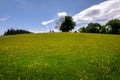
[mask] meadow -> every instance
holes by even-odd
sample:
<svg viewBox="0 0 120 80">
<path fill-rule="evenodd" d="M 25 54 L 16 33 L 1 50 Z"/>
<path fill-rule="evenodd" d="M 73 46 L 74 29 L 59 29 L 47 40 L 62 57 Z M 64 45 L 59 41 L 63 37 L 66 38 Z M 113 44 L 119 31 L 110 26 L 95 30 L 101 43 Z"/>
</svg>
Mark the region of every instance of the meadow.
<svg viewBox="0 0 120 80">
<path fill-rule="evenodd" d="M 120 35 L 104 34 L 99 34 L 79 33 L 42 33 L 40 34 L 27 34 L 10 36 L 6 36 L 0 37 L 0 80 L 120 80 Z"/>
</svg>

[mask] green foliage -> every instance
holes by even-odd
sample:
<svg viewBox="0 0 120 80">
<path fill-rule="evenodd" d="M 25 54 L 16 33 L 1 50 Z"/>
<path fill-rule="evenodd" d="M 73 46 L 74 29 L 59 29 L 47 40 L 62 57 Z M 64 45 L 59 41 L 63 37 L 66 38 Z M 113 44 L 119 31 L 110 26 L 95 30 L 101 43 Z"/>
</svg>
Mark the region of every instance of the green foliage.
<svg viewBox="0 0 120 80">
<path fill-rule="evenodd" d="M 109 21 L 105 24 L 107 25 L 101 25 L 98 23 L 89 23 L 88 26 L 80 28 L 78 31 L 80 32 L 89 33 L 102 33 L 107 34 L 105 33 L 116 34 L 120 34 L 120 20 L 116 19 L 114 19 Z M 107 27 L 106 28 L 106 26 L 107 26 Z"/>
<path fill-rule="evenodd" d="M 107 28 L 106 30 L 105 26 L 103 26 L 98 23 L 90 23 L 85 27 L 83 27 L 79 29 L 79 32 L 90 33 L 107 33 Z"/>
<path fill-rule="evenodd" d="M 99 28 L 100 30 L 101 26 L 99 23 L 89 23 L 87 27 L 87 31 L 90 33 L 99 33 Z"/>
<path fill-rule="evenodd" d="M 120 20 L 118 19 L 114 19 L 109 21 L 106 23 L 106 27 L 107 25 L 110 30 L 110 33 L 115 34 L 120 34 Z"/>
<path fill-rule="evenodd" d="M 70 30 L 74 29 L 74 27 L 76 24 L 77 23 L 73 22 L 73 20 L 71 16 L 65 16 L 65 20 L 61 23 L 60 30 L 60 31 L 65 32 L 72 31 Z"/>
<path fill-rule="evenodd" d="M 118 35 L 98 34 L 78 33 L 52 33 L 46 34 L 27 34 L 11 36 L 6 36 L 0 37 L 0 80 L 119 80 L 120 78 L 120 36 Z"/>
<path fill-rule="evenodd" d="M 18 29 L 17 30 L 13 29 L 9 29 L 3 34 L 6 35 L 14 35 L 19 34 L 23 34 L 32 33 L 26 30 Z"/>
</svg>

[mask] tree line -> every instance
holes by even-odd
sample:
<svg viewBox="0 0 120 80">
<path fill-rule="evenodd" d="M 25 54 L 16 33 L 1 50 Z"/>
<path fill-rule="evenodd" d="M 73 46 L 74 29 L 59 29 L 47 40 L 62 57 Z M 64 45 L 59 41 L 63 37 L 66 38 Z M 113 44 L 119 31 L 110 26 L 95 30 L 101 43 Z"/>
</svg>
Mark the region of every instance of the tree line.
<svg viewBox="0 0 120 80">
<path fill-rule="evenodd" d="M 90 33 L 98 33 L 111 34 L 120 34 L 120 20 L 118 19 L 114 19 L 109 21 L 104 25 L 102 25 L 98 23 L 90 23 L 86 26 L 82 27 L 78 30 L 79 32 Z"/>
<path fill-rule="evenodd" d="M 4 31 L 4 35 L 13 35 L 20 34 L 24 34 L 33 33 L 31 32 L 26 30 L 18 29 L 8 29 L 5 33 Z"/>
</svg>

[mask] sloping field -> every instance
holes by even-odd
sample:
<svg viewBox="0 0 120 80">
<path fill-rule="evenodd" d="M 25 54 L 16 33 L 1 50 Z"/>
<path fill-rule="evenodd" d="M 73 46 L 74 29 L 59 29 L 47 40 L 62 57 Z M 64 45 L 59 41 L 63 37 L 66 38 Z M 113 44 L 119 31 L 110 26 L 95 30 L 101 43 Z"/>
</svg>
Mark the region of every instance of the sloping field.
<svg viewBox="0 0 120 80">
<path fill-rule="evenodd" d="M 46 33 L 42 34 L 29 34 L 10 36 L 0 37 L 0 80 L 119 80 L 120 78 L 120 35 L 97 34 L 95 34 L 75 33 Z"/>
</svg>

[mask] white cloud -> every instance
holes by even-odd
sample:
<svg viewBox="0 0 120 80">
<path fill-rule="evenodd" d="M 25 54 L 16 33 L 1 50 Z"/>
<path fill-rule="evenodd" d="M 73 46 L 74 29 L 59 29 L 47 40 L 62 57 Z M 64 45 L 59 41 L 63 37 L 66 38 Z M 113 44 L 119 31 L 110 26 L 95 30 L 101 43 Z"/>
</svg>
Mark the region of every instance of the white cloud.
<svg viewBox="0 0 120 80">
<path fill-rule="evenodd" d="M 55 19 L 51 19 L 53 20 L 43 21 L 41 24 L 46 26 L 51 23 L 55 21 Z"/>
<path fill-rule="evenodd" d="M 120 0 L 107 0 L 99 4 L 93 6 L 85 10 L 84 10 L 77 14 L 73 16 L 73 19 L 76 23 L 77 21 L 77 24 L 83 23 L 96 22 L 100 22 L 105 21 L 103 22 L 110 20 L 110 19 L 119 18 L 120 20 Z"/>
<path fill-rule="evenodd" d="M 62 21 L 64 17 L 68 15 L 67 14 L 66 12 L 59 12 L 61 13 L 57 13 L 57 14 L 59 18 L 57 19 L 52 19 L 47 21 L 43 21 L 41 24 L 47 27 L 49 27 L 47 25 L 56 21 L 57 23 L 58 21 L 61 22 L 61 19 Z"/>
<path fill-rule="evenodd" d="M 67 13 L 65 12 L 59 12 L 61 13 L 57 13 L 58 17 L 63 17 L 67 16 Z"/>
<path fill-rule="evenodd" d="M 2 17 L 1 19 L 0 17 L 0 21 L 3 22 L 8 20 L 8 17 Z"/>
</svg>

